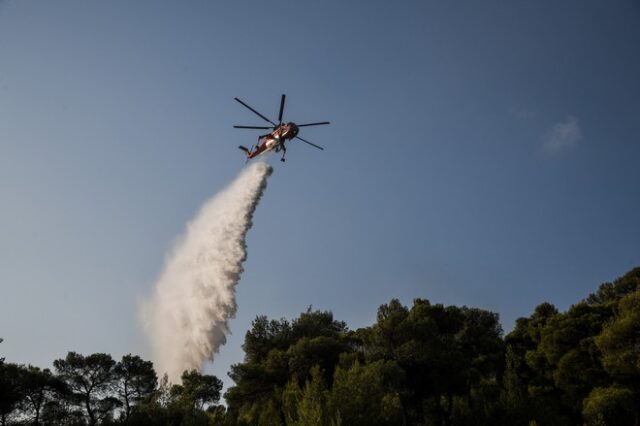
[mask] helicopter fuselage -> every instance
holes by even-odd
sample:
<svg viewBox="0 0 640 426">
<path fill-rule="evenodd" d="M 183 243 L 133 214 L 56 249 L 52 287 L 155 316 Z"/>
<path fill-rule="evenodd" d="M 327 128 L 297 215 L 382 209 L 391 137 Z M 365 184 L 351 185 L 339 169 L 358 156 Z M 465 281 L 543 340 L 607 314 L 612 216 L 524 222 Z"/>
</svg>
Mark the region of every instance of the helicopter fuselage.
<svg viewBox="0 0 640 426">
<path fill-rule="evenodd" d="M 251 150 L 247 150 L 247 157 L 250 159 L 271 151 L 279 152 L 283 143 L 296 137 L 299 131 L 298 126 L 292 122 L 288 122 L 276 127 L 271 133 L 258 137 L 258 144 Z"/>
</svg>

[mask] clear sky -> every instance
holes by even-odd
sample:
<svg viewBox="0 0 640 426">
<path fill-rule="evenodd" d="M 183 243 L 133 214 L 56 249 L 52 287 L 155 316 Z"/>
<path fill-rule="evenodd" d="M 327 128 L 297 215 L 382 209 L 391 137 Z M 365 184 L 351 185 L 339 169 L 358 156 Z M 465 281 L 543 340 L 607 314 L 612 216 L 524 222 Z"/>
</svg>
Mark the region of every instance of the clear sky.
<svg viewBox="0 0 640 426">
<path fill-rule="evenodd" d="M 232 124 L 265 124 L 232 100 L 236 95 L 270 117 L 277 116 L 279 95 L 288 94 L 285 119 L 300 122 L 331 120 L 331 126 L 303 129 L 301 136 L 326 147 L 324 152 L 292 142 L 285 165 L 277 162 L 248 237 L 249 257 L 237 292 L 238 315 L 231 323 L 232 336 L 209 371 L 225 379 L 230 363 L 241 361 L 243 336 L 255 315 L 293 318 L 308 307 L 328 309 L 354 329 L 374 323 L 377 307 L 395 297 L 409 305 L 417 296 L 438 303 L 475 306 L 498 312 L 505 330 L 546 300 L 563 309 L 640 263 L 640 6 L 637 1 L 425 2 L 322 1 L 70 1 L 0 0 L 0 337 L 0 354 L 9 360 L 47 366 L 71 349 L 87 354 L 104 350 L 118 358 L 129 351 L 149 358 L 148 344 L 136 318 L 139 300 L 150 293 L 169 249 L 201 205 L 238 175 L 245 163 L 237 145 L 253 143 L 260 131 L 234 130 Z"/>
</svg>

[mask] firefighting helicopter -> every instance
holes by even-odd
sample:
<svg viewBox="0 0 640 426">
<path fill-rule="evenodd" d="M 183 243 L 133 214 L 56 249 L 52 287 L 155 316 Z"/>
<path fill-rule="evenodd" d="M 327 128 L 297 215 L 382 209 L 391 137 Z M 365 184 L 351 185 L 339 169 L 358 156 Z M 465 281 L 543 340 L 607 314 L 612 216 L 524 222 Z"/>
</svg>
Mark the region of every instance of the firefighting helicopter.
<svg viewBox="0 0 640 426">
<path fill-rule="evenodd" d="M 241 145 L 239 148 L 246 153 L 247 161 L 260 155 L 272 151 L 278 152 L 282 151 L 281 161 L 284 162 L 286 151 L 285 142 L 294 138 L 299 140 L 318 149 L 323 150 L 324 148 L 298 136 L 299 128 L 313 126 L 331 124 L 328 122 L 320 122 L 301 124 L 296 124 L 292 122 L 283 123 L 282 119 L 285 101 L 285 94 L 282 94 L 278 118 L 278 125 L 238 98 L 234 98 L 235 100 L 273 126 L 252 126 L 234 125 L 233 128 L 248 129 L 264 129 L 271 130 L 271 132 L 258 137 L 258 142 L 250 148 Z"/>
</svg>

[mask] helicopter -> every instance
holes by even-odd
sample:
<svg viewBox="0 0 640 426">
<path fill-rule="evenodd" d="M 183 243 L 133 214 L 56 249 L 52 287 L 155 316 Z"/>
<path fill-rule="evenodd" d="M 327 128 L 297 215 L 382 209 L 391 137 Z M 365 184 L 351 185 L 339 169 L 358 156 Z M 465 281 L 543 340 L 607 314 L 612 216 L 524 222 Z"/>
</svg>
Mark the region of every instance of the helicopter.
<svg viewBox="0 0 640 426">
<path fill-rule="evenodd" d="M 284 162 L 286 151 L 285 142 L 290 140 L 297 139 L 305 143 L 318 149 L 323 150 L 324 148 L 298 136 L 299 128 L 313 126 L 330 124 L 330 122 L 320 122 L 301 124 L 290 122 L 283 123 L 282 120 L 286 95 L 282 93 L 278 118 L 278 124 L 269 119 L 238 98 L 233 98 L 238 102 L 273 126 L 252 126 L 234 125 L 233 128 L 246 129 L 264 129 L 271 130 L 271 132 L 258 137 L 258 142 L 250 148 L 241 145 L 238 148 L 245 152 L 247 161 L 258 156 L 272 151 L 277 152 L 282 151 L 281 161 Z"/>
</svg>

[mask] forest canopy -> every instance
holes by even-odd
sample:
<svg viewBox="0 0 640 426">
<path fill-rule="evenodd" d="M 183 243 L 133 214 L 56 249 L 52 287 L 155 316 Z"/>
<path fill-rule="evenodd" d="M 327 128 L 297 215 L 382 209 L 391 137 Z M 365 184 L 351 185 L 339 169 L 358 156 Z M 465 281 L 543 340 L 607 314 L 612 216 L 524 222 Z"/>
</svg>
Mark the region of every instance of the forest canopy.
<svg viewBox="0 0 640 426">
<path fill-rule="evenodd" d="M 562 313 L 551 303 L 540 303 L 529 317 L 518 318 L 511 332 L 504 336 L 498 314 L 482 309 L 435 304 L 419 297 L 409 307 L 394 299 L 378 308 L 375 324 L 354 331 L 328 311 L 308 310 L 292 320 L 257 316 L 244 338 L 244 360 L 232 366 L 229 374 L 234 383 L 222 396 L 222 380 L 196 371 L 185 371 L 180 384 L 170 384 L 165 377 L 158 377 L 151 363 L 131 354 L 116 360 L 104 353 L 84 355 L 69 351 L 65 358 L 53 360 L 52 369 L 6 362 L 0 357 L 0 425 L 28 424 L 41 425 L 377 425 L 634 425 L 640 424 L 640 267 L 611 282 L 607 282 Z"/>
</svg>

